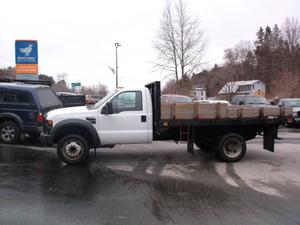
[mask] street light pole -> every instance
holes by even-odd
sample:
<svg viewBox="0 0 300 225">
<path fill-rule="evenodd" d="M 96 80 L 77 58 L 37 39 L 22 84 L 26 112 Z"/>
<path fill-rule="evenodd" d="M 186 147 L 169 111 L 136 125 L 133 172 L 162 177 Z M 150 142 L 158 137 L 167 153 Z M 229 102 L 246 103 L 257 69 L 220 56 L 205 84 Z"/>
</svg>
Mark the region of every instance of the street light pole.
<svg viewBox="0 0 300 225">
<path fill-rule="evenodd" d="M 118 47 L 122 46 L 117 42 L 116 44 L 115 42 L 116 54 L 116 71 L 115 69 L 116 73 L 116 88 L 118 88 L 118 50 L 117 52 Z"/>
</svg>

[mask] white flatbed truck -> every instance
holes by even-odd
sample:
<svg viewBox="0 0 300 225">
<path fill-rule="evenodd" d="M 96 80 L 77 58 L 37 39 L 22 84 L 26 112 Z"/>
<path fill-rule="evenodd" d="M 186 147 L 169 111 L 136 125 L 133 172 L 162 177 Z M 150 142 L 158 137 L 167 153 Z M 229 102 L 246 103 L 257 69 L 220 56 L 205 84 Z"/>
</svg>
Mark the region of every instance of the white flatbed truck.
<svg viewBox="0 0 300 225">
<path fill-rule="evenodd" d="M 286 123 L 287 117 L 282 114 L 273 117 L 260 115 L 253 118 L 225 118 L 203 119 L 199 118 L 183 119 L 172 118 L 162 119 L 160 94 L 161 96 L 160 82 L 156 81 L 138 89 L 123 89 L 117 90 L 106 96 L 96 104 L 92 106 L 85 106 L 65 108 L 53 110 L 49 112 L 45 116 L 45 125 L 44 130 L 40 137 L 42 143 L 49 146 L 57 145 L 57 152 L 60 159 L 66 163 L 71 164 L 80 163 L 86 161 L 89 157 L 89 150 L 104 147 L 112 147 L 118 144 L 146 144 L 154 141 L 171 140 L 178 142 L 183 141 L 187 142 L 187 152 L 194 154 L 194 144 L 201 149 L 205 151 L 215 151 L 217 155 L 222 161 L 231 162 L 235 162 L 241 160 L 244 156 L 246 152 L 246 141 L 255 138 L 258 132 L 263 132 L 263 148 L 270 151 L 274 152 L 274 138 L 279 125 Z"/>
</svg>

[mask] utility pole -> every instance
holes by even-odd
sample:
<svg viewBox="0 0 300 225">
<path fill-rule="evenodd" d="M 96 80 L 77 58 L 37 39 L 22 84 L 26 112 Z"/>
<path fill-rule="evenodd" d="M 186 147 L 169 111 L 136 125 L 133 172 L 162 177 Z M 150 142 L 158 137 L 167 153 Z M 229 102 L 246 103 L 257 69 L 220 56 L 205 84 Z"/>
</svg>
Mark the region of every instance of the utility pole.
<svg viewBox="0 0 300 225">
<path fill-rule="evenodd" d="M 118 88 L 118 50 L 117 52 L 118 48 L 118 47 L 122 46 L 117 42 L 116 44 L 115 42 L 116 54 L 116 71 L 115 69 L 116 73 L 116 88 Z"/>
</svg>

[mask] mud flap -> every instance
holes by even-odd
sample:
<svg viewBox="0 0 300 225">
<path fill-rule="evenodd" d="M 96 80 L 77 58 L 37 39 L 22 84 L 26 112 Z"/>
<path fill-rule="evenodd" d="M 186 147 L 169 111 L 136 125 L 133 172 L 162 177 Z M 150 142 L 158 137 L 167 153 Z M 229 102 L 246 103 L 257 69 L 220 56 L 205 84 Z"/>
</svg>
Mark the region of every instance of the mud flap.
<svg viewBox="0 0 300 225">
<path fill-rule="evenodd" d="M 192 154 L 194 154 L 194 127 L 189 126 L 188 128 L 188 132 L 187 145 L 187 151 Z"/>
<path fill-rule="evenodd" d="M 277 126 L 268 126 L 270 127 L 266 127 L 263 132 L 263 138 L 264 140 L 263 145 L 264 149 L 269 151 L 274 152 L 275 137 L 276 133 Z"/>
</svg>

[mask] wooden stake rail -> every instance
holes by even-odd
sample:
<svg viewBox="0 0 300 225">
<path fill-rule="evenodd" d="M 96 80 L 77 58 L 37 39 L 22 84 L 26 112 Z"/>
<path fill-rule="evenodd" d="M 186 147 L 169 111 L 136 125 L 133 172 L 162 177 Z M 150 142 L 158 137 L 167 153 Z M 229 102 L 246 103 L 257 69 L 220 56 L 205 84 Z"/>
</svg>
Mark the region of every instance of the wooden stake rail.
<svg viewBox="0 0 300 225">
<path fill-rule="evenodd" d="M 206 104 L 193 102 L 191 103 L 176 103 L 172 104 L 168 103 L 161 103 L 161 119 L 166 120 L 174 119 L 185 120 L 196 119 L 194 120 L 217 119 L 231 119 L 248 118 L 271 117 L 280 117 L 278 116 L 286 117 L 292 114 L 292 108 L 288 107 L 282 107 L 272 106 L 268 107 L 264 106 L 259 107 L 255 106 L 243 106 L 229 105 L 224 103 L 220 103 Z"/>
</svg>

